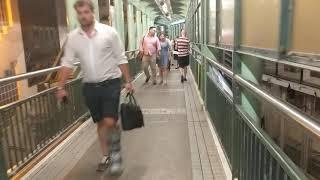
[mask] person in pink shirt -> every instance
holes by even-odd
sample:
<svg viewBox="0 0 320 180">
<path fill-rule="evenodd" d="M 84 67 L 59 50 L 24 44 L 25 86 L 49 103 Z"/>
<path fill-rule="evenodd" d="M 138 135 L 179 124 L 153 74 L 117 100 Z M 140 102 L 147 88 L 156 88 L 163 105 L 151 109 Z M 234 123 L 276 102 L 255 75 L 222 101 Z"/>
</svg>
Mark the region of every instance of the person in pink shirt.
<svg viewBox="0 0 320 180">
<path fill-rule="evenodd" d="M 146 76 L 146 78 L 145 82 L 148 83 L 151 77 L 154 85 L 156 85 L 157 84 L 156 79 L 156 60 L 157 54 L 159 54 L 161 49 L 159 40 L 157 36 L 155 36 L 156 31 L 156 27 L 153 26 L 149 28 L 149 31 L 147 35 L 143 37 L 140 43 L 139 50 L 142 54 L 143 53 L 142 63 L 142 67 Z M 152 75 L 150 76 L 149 70 L 149 66 L 150 66 Z"/>
</svg>

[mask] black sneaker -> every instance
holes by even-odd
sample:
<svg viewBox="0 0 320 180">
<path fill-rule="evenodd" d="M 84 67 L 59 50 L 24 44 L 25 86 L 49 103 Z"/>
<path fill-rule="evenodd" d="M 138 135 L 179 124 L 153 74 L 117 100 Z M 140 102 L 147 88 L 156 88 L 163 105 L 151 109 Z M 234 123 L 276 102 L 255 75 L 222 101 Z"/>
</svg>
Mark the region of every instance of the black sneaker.
<svg viewBox="0 0 320 180">
<path fill-rule="evenodd" d="M 155 81 L 154 80 L 153 85 L 156 85 L 158 83 Z"/>
<path fill-rule="evenodd" d="M 187 81 L 187 78 L 185 76 L 184 81 Z"/>
<path fill-rule="evenodd" d="M 184 81 L 184 77 L 182 75 L 181 77 L 181 83 L 185 82 Z"/>
<path fill-rule="evenodd" d="M 148 83 L 150 79 L 150 76 L 146 78 L 145 83 Z"/>
<path fill-rule="evenodd" d="M 100 162 L 98 165 L 97 169 L 95 170 L 98 172 L 102 172 L 106 170 L 110 165 L 111 164 L 111 160 L 110 157 L 107 157 L 104 162 Z"/>
</svg>

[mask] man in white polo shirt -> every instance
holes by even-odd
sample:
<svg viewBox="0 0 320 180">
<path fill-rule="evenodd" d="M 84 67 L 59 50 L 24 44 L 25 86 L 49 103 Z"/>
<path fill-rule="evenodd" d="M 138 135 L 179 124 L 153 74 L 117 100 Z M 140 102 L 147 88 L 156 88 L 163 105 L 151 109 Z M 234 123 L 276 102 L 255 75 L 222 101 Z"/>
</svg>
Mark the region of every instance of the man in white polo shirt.
<svg viewBox="0 0 320 180">
<path fill-rule="evenodd" d="M 121 165 L 120 146 L 120 131 L 117 125 L 119 104 L 121 87 L 121 83 L 120 79 L 123 73 L 125 83 L 125 87 L 129 92 L 133 92 L 133 86 L 132 86 L 127 63 L 128 63 L 124 50 L 117 32 L 114 28 L 95 21 L 94 14 L 94 8 L 93 3 L 89 0 L 77 0 L 74 5 L 81 27 L 71 32 L 68 36 L 68 40 L 65 48 L 64 55 L 62 59 L 61 80 L 58 87 L 57 98 L 61 100 L 69 95 L 64 88 L 67 79 L 72 71 L 73 65 L 76 59 L 80 61 L 81 68 L 83 73 L 83 84 L 84 82 L 83 92 L 86 104 L 90 110 L 93 121 L 97 124 L 97 129 L 103 157 L 98 165 L 97 171 L 103 171 L 109 167 L 110 173 L 117 173 L 122 171 Z"/>
</svg>

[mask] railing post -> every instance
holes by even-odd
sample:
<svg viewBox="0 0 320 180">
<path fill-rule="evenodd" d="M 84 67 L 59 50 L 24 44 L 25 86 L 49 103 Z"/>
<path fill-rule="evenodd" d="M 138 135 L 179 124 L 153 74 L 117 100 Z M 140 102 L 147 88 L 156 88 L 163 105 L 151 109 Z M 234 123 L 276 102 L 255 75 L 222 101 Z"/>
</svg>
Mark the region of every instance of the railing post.
<svg viewBox="0 0 320 180">
<path fill-rule="evenodd" d="M 9 180 L 6 169 L 5 162 L 3 147 L 2 142 L 2 137 L 0 134 L 0 180 Z"/>
<path fill-rule="evenodd" d="M 241 91 L 239 86 L 234 77 L 233 76 L 232 83 L 233 100 L 232 111 L 231 133 L 232 141 L 231 155 L 230 159 L 232 166 L 232 177 L 235 178 L 240 178 L 240 170 L 241 166 L 240 161 L 241 152 L 239 138 L 240 127 L 238 125 L 237 121 L 239 120 L 237 117 L 236 109 L 236 105 L 241 103 Z M 234 5 L 234 36 L 232 60 L 232 68 L 233 74 L 237 74 L 241 72 L 241 60 L 239 55 L 236 51 L 240 48 L 241 34 L 241 0 L 236 0 Z M 217 5 L 220 9 L 221 4 L 222 3 L 217 1 Z M 221 16 L 220 15 L 220 10 L 219 8 L 219 12 L 217 15 Z M 220 26 L 216 27 L 220 30 Z"/>
</svg>

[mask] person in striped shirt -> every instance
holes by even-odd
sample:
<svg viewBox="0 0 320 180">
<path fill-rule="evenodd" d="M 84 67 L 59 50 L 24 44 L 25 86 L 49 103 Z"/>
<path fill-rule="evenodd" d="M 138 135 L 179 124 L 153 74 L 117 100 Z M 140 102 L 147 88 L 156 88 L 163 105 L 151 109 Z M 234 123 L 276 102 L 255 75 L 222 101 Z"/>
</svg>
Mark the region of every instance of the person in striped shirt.
<svg viewBox="0 0 320 180">
<path fill-rule="evenodd" d="M 186 78 L 187 72 L 187 68 L 189 65 L 189 52 L 190 42 L 188 38 L 186 37 L 186 33 L 184 29 L 182 29 L 181 32 L 181 36 L 176 40 L 178 53 L 178 62 L 181 75 L 181 83 L 185 83 L 183 82 L 188 80 Z"/>
</svg>

